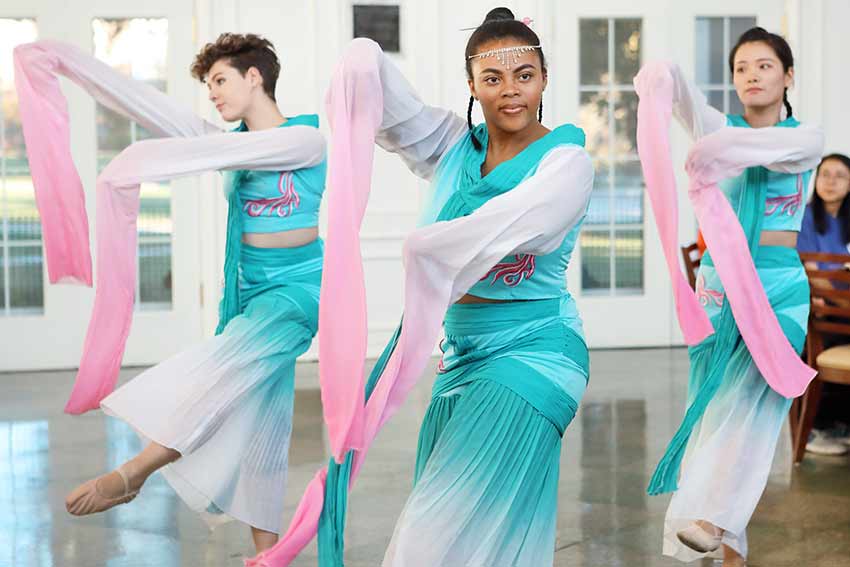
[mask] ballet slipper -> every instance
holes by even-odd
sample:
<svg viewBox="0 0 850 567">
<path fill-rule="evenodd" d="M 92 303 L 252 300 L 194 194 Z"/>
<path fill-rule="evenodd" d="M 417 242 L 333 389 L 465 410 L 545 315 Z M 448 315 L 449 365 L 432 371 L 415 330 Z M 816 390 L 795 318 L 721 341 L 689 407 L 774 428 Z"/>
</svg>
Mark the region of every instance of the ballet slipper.
<svg viewBox="0 0 850 567">
<path fill-rule="evenodd" d="M 685 528 L 677 533 L 677 537 L 683 544 L 692 549 L 701 553 L 706 553 L 714 551 L 719 548 L 724 531 L 710 524 L 710 531 L 698 523 L 694 522 Z"/>
<path fill-rule="evenodd" d="M 109 497 L 103 494 L 98 484 L 105 475 L 88 481 L 75 489 L 66 499 L 66 508 L 69 513 L 76 516 L 88 515 L 102 512 L 116 506 L 130 502 L 139 494 L 138 490 L 131 491 L 129 485 L 129 479 L 123 468 L 123 466 L 116 469 L 124 484 L 124 493 L 117 497 Z"/>
</svg>

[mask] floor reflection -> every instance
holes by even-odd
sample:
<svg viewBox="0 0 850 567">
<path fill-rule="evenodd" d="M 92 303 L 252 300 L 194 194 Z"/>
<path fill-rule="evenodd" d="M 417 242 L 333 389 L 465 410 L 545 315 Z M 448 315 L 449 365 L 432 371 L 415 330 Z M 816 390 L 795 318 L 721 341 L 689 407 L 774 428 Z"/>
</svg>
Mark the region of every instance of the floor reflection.
<svg viewBox="0 0 850 567">
<path fill-rule="evenodd" d="M 127 425 L 98 413 L 72 417 L 61 412 L 73 373 L 0 374 L 0 554 L 0 567 L 116 567 L 239 566 L 252 549 L 247 528 L 234 522 L 209 533 L 204 523 L 183 505 L 160 476 L 153 476 L 135 502 L 98 516 L 74 519 L 64 511 L 64 495 L 80 482 L 117 466 L 141 449 L 141 442 Z M 648 497 L 644 490 L 654 467 L 682 416 L 687 358 L 684 350 L 593 351 L 593 377 L 581 410 L 564 437 L 560 476 L 557 566 L 673 567 L 679 563 L 660 557 L 661 528 L 668 497 Z M 847 458 L 810 458 L 794 471 L 790 489 L 779 485 L 770 486 L 750 528 L 752 552 L 751 567 L 813 566 L 850 567 L 850 477 Z M 418 429 L 430 396 L 430 379 L 424 379 L 373 447 L 349 503 L 346 567 L 375 567 L 379 562 L 411 485 Z M 290 518 L 305 485 L 328 458 L 314 363 L 299 365 L 286 511 L 282 523 Z M 311 545 L 292 566 L 316 566 L 316 549 Z M 127 369 L 121 379 L 133 377 L 139 369 Z"/>
</svg>

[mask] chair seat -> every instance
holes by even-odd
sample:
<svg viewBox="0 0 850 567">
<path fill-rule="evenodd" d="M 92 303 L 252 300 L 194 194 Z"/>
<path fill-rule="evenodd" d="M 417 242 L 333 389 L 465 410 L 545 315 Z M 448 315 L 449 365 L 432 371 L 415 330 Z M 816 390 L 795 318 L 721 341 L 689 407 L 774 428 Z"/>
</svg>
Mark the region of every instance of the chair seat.
<svg viewBox="0 0 850 567">
<path fill-rule="evenodd" d="M 817 356 L 816 363 L 819 368 L 824 369 L 829 369 L 845 371 L 850 371 L 850 344 L 845 345 L 841 345 L 829 348 L 823 351 Z"/>
</svg>

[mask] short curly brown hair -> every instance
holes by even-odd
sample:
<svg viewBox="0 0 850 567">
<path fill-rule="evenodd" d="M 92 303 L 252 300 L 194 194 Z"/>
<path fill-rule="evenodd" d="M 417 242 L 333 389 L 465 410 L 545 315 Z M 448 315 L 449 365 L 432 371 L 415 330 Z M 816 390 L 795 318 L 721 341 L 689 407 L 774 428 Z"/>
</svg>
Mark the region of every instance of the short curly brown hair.
<svg viewBox="0 0 850 567">
<path fill-rule="evenodd" d="M 223 33 L 217 38 L 215 42 L 206 44 L 196 56 L 191 66 L 191 75 L 203 83 L 211 67 L 219 60 L 226 59 L 228 64 L 236 69 L 244 76 L 250 67 L 254 67 L 258 70 L 263 80 L 263 88 L 265 92 L 272 100 L 276 100 L 275 95 L 275 89 L 280 70 L 280 64 L 274 46 L 269 40 L 254 34 L 245 34 Z"/>
</svg>

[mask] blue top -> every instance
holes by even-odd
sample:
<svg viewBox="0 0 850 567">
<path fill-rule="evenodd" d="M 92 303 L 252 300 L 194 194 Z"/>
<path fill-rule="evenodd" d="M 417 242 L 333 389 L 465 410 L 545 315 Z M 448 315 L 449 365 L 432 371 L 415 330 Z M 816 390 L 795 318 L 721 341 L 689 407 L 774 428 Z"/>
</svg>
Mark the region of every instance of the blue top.
<svg viewBox="0 0 850 567">
<path fill-rule="evenodd" d="M 844 241 L 839 220 L 828 213 L 826 215 L 827 229 L 823 234 L 817 233 L 812 206 L 811 204 L 806 207 L 797 243 L 797 251 L 802 252 L 814 252 L 840 254 L 850 254 L 850 249 Z M 821 264 L 822 268 L 833 269 L 837 267 L 829 264 Z"/>
<path fill-rule="evenodd" d="M 314 227 L 318 226 L 319 207 L 325 187 L 326 160 L 315 166 L 289 171 L 271 171 L 245 170 L 239 171 L 235 186 L 242 202 L 243 228 L 244 233 L 268 233 Z M 314 114 L 304 114 L 288 118 L 280 127 L 299 125 L 305 125 L 318 128 L 319 122 L 318 116 Z M 247 131 L 244 121 L 235 131 Z"/>
<path fill-rule="evenodd" d="M 775 231 L 799 231 L 803 220 L 804 208 L 804 195 L 812 174 L 811 170 L 798 174 L 788 174 L 767 170 L 767 177 L 766 202 L 762 230 Z M 741 191 L 745 184 L 746 171 L 737 177 L 723 180 L 718 185 L 733 205 L 737 202 Z M 727 120 L 728 126 L 741 127 L 750 127 L 743 117 L 738 115 L 728 115 Z"/>
</svg>

